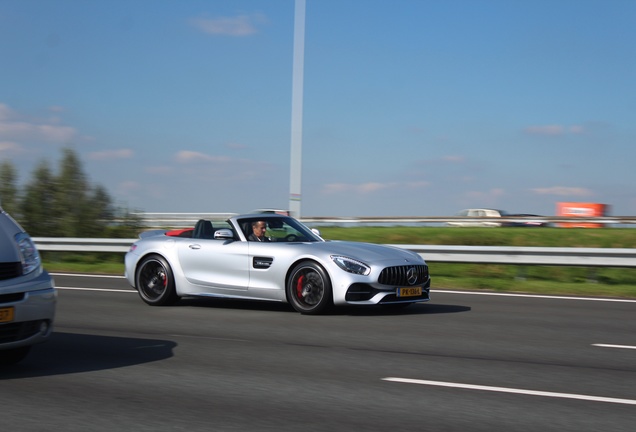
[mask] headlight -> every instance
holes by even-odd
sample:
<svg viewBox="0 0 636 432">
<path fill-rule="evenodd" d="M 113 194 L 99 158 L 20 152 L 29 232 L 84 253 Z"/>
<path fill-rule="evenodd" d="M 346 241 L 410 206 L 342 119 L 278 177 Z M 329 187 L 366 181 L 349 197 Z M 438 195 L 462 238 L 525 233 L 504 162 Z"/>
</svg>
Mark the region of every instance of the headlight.
<svg viewBox="0 0 636 432">
<path fill-rule="evenodd" d="M 28 234 L 24 233 L 18 233 L 15 237 L 20 253 L 23 270 L 23 274 L 28 274 L 40 268 L 41 263 L 38 251 Z"/>
<path fill-rule="evenodd" d="M 350 273 L 361 275 L 368 275 L 371 271 L 370 267 L 365 264 L 361 262 L 347 257 L 341 256 L 331 256 L 331 259 L 343 270 Z"/>
</svg>

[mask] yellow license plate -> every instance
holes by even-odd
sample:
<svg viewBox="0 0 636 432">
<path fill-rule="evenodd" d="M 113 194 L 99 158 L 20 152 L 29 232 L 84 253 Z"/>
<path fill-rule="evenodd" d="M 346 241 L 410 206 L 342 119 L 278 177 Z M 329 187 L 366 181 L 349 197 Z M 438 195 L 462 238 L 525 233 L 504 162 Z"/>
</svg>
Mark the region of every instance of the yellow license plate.
<svg viewBox="0 0 636 432">
<path fill-rule="evenodd" d="M 420 287 L 405 287 L 401 288 L 397 288 L 397 296 L 400 297 L 404 297 L 421 296 L 422 294 L 422 288 Z"/>
<path fill-rule="evenodd" d="M 0 323 L 4 323 L 13 321 L 14 319 L 14 308 L 12 307 L 8 307 L 4 308 L 0 308 Z"/>
</svg>

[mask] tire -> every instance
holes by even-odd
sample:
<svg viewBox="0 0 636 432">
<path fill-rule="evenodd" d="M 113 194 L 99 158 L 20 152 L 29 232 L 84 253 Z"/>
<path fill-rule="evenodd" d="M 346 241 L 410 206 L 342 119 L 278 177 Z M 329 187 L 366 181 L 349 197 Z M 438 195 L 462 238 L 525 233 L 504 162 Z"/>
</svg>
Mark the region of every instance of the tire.
<svg viewBox="0 0 636 432">
<path fill-rule="evenodd" d="M 23 360 L 28 354 L 30 352 L 31 346 L 25 346 L 23 347 L 15 348 L 7 350 L 0 350 L 0 365 L 6 366 L 15 364 Z"/>
<path fill-rule="evenodd" d="M 325 270 L 319 265 L 313 262 L 308 261 L 297 264 L 290 273 L 286 285 L 286 292 L 288 300 L 295 310 L 303 314 L 318 314 L 323 312 L 333 304 L 331 282 Z"/>
<path fill-rule="evenodd" d="M 146 303 L 153 306 L 164 306 L 171 305 L 177 302 L 179 298 L 176 293 L 176 288 L 173 273 L 170 266 L 164 258 L 157 255 L 145 257 L 137 267 L 135 281 L 138 292 L 142 300 Z"/>
</svg>

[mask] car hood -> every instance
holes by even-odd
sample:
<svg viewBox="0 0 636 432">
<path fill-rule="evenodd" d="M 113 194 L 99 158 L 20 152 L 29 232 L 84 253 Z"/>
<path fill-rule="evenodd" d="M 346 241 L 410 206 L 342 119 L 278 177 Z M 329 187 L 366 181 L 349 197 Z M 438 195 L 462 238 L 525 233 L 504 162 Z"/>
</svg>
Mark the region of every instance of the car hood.
<svg viewBox="0 0 636 432">
<path fill-rule="evenodd" d="M 398 260 L 407 260 L 410 262 L 422 262 L 422 258 L 417 254 L 408 250 L 390 246 L 368 243 L 341 241 L 329 241 L 313 244 L 317 249 L 321 249 L 328 254 L 342 255 L 370 263 Z"/>
</svg>

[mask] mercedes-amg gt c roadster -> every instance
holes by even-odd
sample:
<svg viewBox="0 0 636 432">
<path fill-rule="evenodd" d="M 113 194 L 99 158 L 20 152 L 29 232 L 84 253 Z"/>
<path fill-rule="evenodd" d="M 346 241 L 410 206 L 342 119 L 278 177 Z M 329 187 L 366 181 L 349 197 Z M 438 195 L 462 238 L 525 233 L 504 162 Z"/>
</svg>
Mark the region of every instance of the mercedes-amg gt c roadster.
<svg viewBox="0 0 636 432">
<path fill-rule="evenodd" d="M 429 300 L 430 277 L 427 264 L 420 255 L 405 249 L 376 244 L 342 241 L 324 241 L 317 230 L 311 229 L 292 217 L 270 213 L 237 215 L 225 220 L 199 220 L 193 229 L 144 231 L 125 256 L 125 272 L 127 280 L 138 292 L 143 301 L 150 305 L 171 305 L 183 297 L 197 296 L 274 301 L 289 303 L 297 311 L 304 314 L 320 314 L 333 305 L 406 305 Z M 253 237 L 254 228 L 261 229 L 260 237 Z"/>
</svg>

